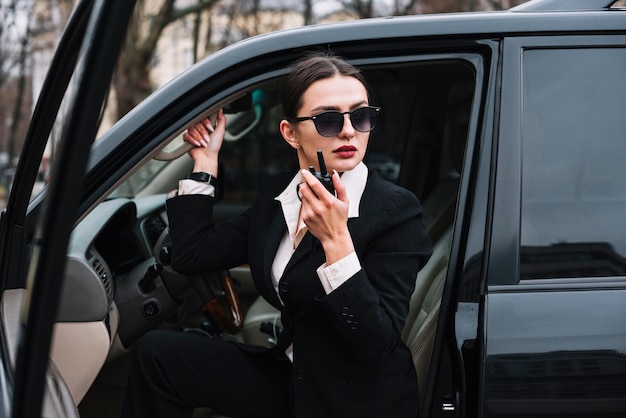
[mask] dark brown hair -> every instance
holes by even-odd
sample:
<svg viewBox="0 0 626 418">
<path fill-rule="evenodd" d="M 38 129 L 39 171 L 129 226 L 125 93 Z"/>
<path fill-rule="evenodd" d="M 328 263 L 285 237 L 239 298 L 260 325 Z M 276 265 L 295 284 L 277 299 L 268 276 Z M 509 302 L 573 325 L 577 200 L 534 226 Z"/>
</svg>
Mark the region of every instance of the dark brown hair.
<svg viewBox="0 0 626 418">
<path fill-rule="evenodd" d="M 353 77 L 362 83 L 368 91 L 368 86 L 363 76 L 358 69 L 332 53 L 326 52 L 311 53 L 298 60 L 292 65 L 290 74 L 286 78 L 283 90 L 283 105 L 284 117 L 288 119 L 296 117 L 298 111 L 302 105 L 302 96 L 307 89 L 315 82 L 319 80 L 330 78 L 336 75 L 340 75 Z"/>
</svg>

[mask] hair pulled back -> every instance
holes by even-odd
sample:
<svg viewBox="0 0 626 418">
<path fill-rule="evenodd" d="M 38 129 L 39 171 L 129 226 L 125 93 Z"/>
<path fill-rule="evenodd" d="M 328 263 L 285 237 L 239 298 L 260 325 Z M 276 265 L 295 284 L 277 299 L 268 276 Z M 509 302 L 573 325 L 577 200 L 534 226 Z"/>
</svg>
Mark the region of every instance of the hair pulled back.
<svg viewBox="0 0 626 418">
<path fill-rule="evenodd" d="M 292 65 L 290 74 L 286 77 L 285 84 L 283 90 L 283 109 L 285 118 L 294 118 L 302 105 L 302 97 L 305 91 L 316 81 L 329 78 L 338 75 L 353 77 L 362 83 L 368 91 L 367 84 L 363 76 L 358 69 L 330 52 L 317 52 L 309 54 L 298 60 Z"/>
</svg>

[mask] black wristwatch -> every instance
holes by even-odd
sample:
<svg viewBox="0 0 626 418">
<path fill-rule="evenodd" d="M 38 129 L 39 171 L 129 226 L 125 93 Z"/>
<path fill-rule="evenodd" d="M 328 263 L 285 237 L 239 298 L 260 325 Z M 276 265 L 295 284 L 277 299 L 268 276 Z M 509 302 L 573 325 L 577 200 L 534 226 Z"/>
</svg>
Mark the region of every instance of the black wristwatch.
<svg viewBox="0 0 626 418">
<path fill-rule="evenodd" d="M 215 187 L 217 183 L 217 178 L 214 176 L 208 173 L 204 172 L 189 172 L 186 177 L 186 179 L 189 179 L 194 180 L 200 182 L 206 183 Z"/>
</svg>

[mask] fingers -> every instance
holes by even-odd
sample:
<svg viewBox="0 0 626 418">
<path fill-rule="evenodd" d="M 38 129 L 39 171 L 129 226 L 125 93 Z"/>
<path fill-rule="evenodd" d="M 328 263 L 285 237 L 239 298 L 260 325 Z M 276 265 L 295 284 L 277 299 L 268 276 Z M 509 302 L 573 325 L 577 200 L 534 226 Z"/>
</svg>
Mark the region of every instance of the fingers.
<svg viewBox="0 0 626 418">
<path fill-rule="evenodd" d="M 302 170 L 302 175 L 304 182 L 300 188 L 302 198 L 303 197 L 321 199 L 326 198 L 325 193 L 330 196 L 330 194 L 321 183 L 310 171 L 306 170 Z"/>
<path fill-rule="evenodd" d="M 301 197 L 302 205 L 301 213 L 302 219 L 309 229 L 309 232 L 319 240 L 325 248 L 332 248 L 332 242 L 343 242 L 349 235 L 347 228 L 347 224 L 349 204 L 346 195 L 346 191 L 337 173 L 333 173 L 333 180 L 337 193 L 337 198 L 330 193 L 326 189 L 309 171 L 303 169 L 302 176 L 304 181 L 300 184 L 299 193 Z"/>
<path fill-rule="evenodd" d="M 347 203 L 348 201 L 347 195 L 345 187 L 341 181 L 338 172 L 335 170 L 333 170 L 332 181 L 333 181 L 333 185 L 335 189 L 337 199 L 341 200 L 343 202 Z"/>
<path fill-rule="evenodd" d="M 217 112 L 216 126 L 215 128 L 209 118 L 205 118 L 189 127 L 183 135 L 183 140 L 197 147 L 202 147 L 207 148 L 211 143 L 211 135 L 219 131 L 220 138 L 224 135 L 226 120 L 225 115 L 221 109 Z"/>
<path fill-rule="evenodd" d="M 221 129 L 225 129 L 226 119 L 223 109 L 219 109 L 218 114 L 217 112 L 217 117 L 216 121 L 215 126 L 221 128 Z"/>
<path fill-rule="evenodd" d="M 183 140 L 190 143 L 195 146 L 202 147 L 207 147 L 210 142 L 210 135 L 214 130 L 211 125 L 209 119 L 204 119 L 188 128 L 186 132 L 183 135 Z"/>
</svg>

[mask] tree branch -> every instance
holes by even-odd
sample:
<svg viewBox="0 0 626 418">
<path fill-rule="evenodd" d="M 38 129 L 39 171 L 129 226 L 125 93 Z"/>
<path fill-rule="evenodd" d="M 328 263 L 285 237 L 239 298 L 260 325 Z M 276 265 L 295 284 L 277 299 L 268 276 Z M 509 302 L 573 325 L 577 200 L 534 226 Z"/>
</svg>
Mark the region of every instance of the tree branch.
<svg viewBox="0 0 626 418">
<path fill-rule="evenodd" d="M 169 17 L 169 19 L 166 23 L 166 25 L 189 14 L 194 13 L 200 12 L 200 11 L 212 8 L 219 0 L 199 0 L 197 3 L 184 8 L 178 9 L 173 10 Z"/>
</svg>

